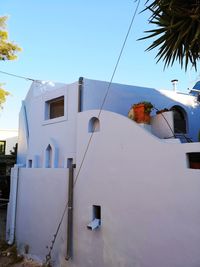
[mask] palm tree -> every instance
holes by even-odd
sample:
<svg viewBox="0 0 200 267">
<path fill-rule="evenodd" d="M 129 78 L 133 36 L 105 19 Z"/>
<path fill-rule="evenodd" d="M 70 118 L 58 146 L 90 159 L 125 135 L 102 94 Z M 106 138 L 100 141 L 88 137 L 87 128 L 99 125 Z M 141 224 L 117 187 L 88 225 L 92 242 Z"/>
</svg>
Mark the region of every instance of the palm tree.
<svg viewBox="0 0 200 267">
<path fill-rule="evenodd" d="M 197 63 L 200 58 L 200 0 L 154 0 L 151 4 L 149 0 L 146 1 L 147 6 L 145 9 L 150 10 L 151 14 L 149 22 L 157 27 L 156 28 L 145 32 L 150 34 L 142 39 L 157 37 L 147 49 L 147 51 L 151 50 L 159 46 L 159 50 L 156 56 L 157 58 L 157 62 L 163 59 L 165 67 L 173 64 L 175 60 L 178 60 L 181 66 L 187 70 L 188 65 L 189 61 L 197 71 Z"/>
</svg>

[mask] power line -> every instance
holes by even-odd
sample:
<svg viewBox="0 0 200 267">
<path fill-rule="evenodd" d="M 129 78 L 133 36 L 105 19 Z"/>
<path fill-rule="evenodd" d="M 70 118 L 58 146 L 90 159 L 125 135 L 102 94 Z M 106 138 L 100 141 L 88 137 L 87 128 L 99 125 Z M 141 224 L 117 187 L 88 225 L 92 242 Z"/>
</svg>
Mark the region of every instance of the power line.
<svg viewBox="0 0 200 267">
<path fill-rule="evenodd" d="M 99 113 L 97 117 L 99 119 L 101 115 L 103 107 L 108 96 L 110 89 L 112 83 L 117 69 L 124 50 L 125 46 L 131 30 L 132 26 L 138 10 L 140 3 L 141 0 L 138 0 L 138 2 L 133 15 L 127 32 L 123 43 L 119 54 L 109 83 L 103 100 L 101 105 Z M 46 262 L 47 266 L 50 262 L 51 258 L 51 253 L 60 228 L 66 211 L 68 206 L 68 202 L 67 202 L 63 212 L 57 228 L 53 238 L 51 246 L 49 252 L 46 256 Z M 78 171 L 74 181 L 73 188 L 75 187 L 77 181 L 84 162 L 90 145 L 94 134 L 94 130 L 91 134 L 91 135 L 88 142 Z"/>
<path fill-rule="evenodd" d="M 139 6 L 141 0 L 139 0 L 132 18 L 126 35 L 121 49 L 118 57 L 109 83 L 107 88 L 106 93 L 102 102 L 102 104 L 100 108 L 100 110 L 97 117 L 99 119 L 103 109 L 103 107 L 108 96 L 110 89 L 111 86 L 117 69 L 121 58 L 127 41 L 129 35 L 134 21 L 136 15 L 138 10 Z M 94 134 L 94 131 L 93 131 L 88 142 L 83 158 L 76 176 L 74 184 L 76 184 L 76 182 L 78 178 L 80 172 L 84 161 L 88 150 L 92 139 Z"/>
<path fill-rule="evenodd" d="M 11 76 L 18 78 L 24 79 L 25 80 L 29 80 L 35 82 L 40 82 L 38 80 L 23 76 L 18 75 L 11 73 L 10 73 L 3 71 L 0 70 L 0 73 Z"/>
</svg>

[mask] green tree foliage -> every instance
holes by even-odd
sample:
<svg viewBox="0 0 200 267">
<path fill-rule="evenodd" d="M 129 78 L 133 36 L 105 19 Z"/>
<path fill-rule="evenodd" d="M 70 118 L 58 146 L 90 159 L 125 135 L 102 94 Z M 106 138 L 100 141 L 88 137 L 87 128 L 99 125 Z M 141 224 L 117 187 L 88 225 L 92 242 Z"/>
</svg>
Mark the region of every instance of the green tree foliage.
<svg viewBox="0 0 200 267">
<path fill-rule="evenodd" d="M 173 64 L 175 60 L 178 60 L 182 68 L 184 66 L 186 71 L 188 67 L 188 63 L 191 63 L 194 68 L 197 69 L 197 63 L 200 58 L 200 0 L 157 0 L 151 1 L 149 0 L 146 2 L 147 6 L 145 10 L 150 10 L 151 14 L 150 18 L 149 23 L 155 26 L 156 28 L 145 32 L 150 34 L 140 40 L 148 38 L 155 38 L 151 45 L 147 49 L 147 51 L 151 50 L 157 47 L 159 50 L 156 56 L 158 60 L 157 62 L 163 59 L 165 67 Z"/>
<path fill-rule="evenodd" d="M 21 48 L 15 44 L 10 42 L 9 43 L 8 37 L 8 33 L 6 30 L 6 22 L 7 18 L 6 16 L 2 16 L 1 18 L 0 16 L 0 60 L 13 60 L 17 58 L 16 53 L 22 50 L 21 49 Z"/>
<path fill-rule="evenodd" d="M 8 33 L 6 30 L 6 22 L 7 18 L 6 16 L 2 16 L 1 18 L 0 16 L 0 59 L 1 61 L 8 60 L 13 60 L 17 58 L 17 57 L 16 53 L 22 50 L 21 49 L 21 48 L 15 44 L 11 42 L 9 42 L 8 37 Z M 1 109 L 3 104 L 6 100 L 6 97 L 10 94 L 2 88 L 2 84 L 0 84 L 0 107 Z"/>
<path fill-rule="evenodd" d="M 10 93 L 6 91 L 2 88 L 1 87 L 2 86 L 0 83 L 0 107 L 2 110 L 3 105 L 2 107 L 3 104 L 6 100 L 6 98 L 9 94 Z"/>
</svg>

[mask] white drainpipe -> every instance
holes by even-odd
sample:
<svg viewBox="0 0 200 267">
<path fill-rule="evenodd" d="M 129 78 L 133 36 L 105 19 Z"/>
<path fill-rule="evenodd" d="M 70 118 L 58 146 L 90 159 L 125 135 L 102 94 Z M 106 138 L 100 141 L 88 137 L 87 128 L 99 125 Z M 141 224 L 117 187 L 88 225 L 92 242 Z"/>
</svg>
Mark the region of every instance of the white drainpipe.
<svg viewBox="0 0 200 267">
<path fill-rule="evenodd" d="M 11 245 L 14 243 L 15 237 L 16 216 L 17 204 L 17 199 L 18 183 L 18 179 L 19 167 L 21 166 L 16 164 L 11 170 L 11 180 L 10 193 L 8 206 L 7 213 L 6 233 L 6 240 L 9 245 Z"/>
</svg>

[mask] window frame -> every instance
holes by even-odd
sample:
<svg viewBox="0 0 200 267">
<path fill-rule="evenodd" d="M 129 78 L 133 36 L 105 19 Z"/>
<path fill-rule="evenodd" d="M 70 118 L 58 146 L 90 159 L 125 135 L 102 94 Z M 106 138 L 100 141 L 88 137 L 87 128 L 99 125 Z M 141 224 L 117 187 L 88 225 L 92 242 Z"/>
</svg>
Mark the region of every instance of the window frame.
<svg viewBox="0 0 200 267">
<path fill-rule="evenodd" d="M 68 103 L 67 91 L 61 90 L 63 91 L 59 93 L 61 94 L 50 94 L 45 96 L 44 99 L 44 114 L 43 125 L 46 125 L 54 123 L 58 123 L 64 121 L 66 121 L 68 118 L 67 101 Z M 53 102 L 62 98 L 63 96 L 64 100 L 64 115 L 62 116 L 57 117 L 49 119 L 49 103 Z"/>
<path fill-rule="evenodd" d="M 46 102 L 47 108 L 46 114 L 47 118 L 45 119 L 49 120 L 54 119 L 61 117 L 63 117 L 65 114 L 64 106 L 65 104 L 65 100 L 64 96 L 61 96 L 50 100 Z M 53 105 L 62 101 L 63 103 L 63 107 L 62 105 L 63 109 L 62 107 L 63 114 L 58 116 L 53 117 L 52 115 L 53 111 L 52 108 L 53 110 Z"/>
</svg>

